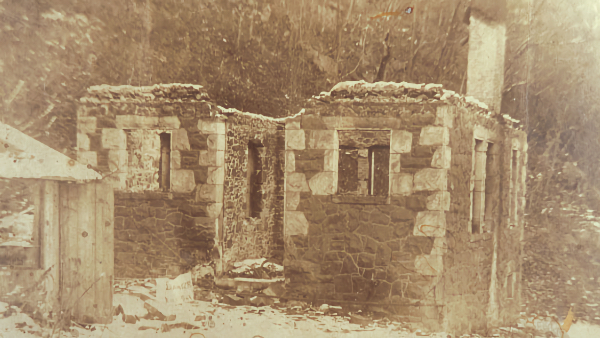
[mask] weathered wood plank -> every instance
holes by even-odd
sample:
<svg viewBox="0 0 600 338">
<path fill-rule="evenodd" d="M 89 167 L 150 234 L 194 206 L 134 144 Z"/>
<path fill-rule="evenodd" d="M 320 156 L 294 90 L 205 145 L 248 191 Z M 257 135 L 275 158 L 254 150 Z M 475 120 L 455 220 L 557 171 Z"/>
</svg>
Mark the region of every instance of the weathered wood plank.
<svg viewBox="0 0 600 338">
<path fill-rule="evenodd" d="M 92 183 L 86 184 L 77 184 L 79 194 L 78 203 L 78 229 L 77 233 L 78 241 L 78 246 L 72 249 L 80 260 L 78 272 L 78 277 L 80 281 L 80 286 L 79 291 L 80 297 L 78 301 L 76 317 L 82 322 L 87 323 L 92 323 L 95 311 L 94 305 L 95 295 L 95 284 L 97 277 L 95 273 L 96 225 L 96 208 L 95 203 L 96 197 L 95 188 L 96 184 Z"/>
<path fill-rule="evenodd" d="M 69 293 L 62 295 L 67 297 L 68 301 L 68 305 L 67 309 L 74 315 L 79 314 L 78 301 L 82 293 L 81 287 L 81 281 L 79 273 L 79 269 L 81 265 L 81 259 L 78 255 L 79 241 L 79 205 L 80 193 L 79 185 L 73 184 L 69 184 L 68 193 L 68 197 L 67 220 L 66 224 L 61 224 L 65 229 L 67 241 L 64 250 L 68 264 L 68 271 L 65 272 L 64 276 Z"/>
<path fill-rule="evenodd" d="M 113 210 L 114 206 L 114 198 L 112 186 L 98 183 L 96 186 L 96 246 L 95 269 L 96 278 L 102 277 L 95 286 L 95 297 L 96 311 L 95 320 L 99 323 L 110 323 L 112 319 L 113 272 L 114 268 L 114 214 Z"/>
<path fill-rule="evenodd" d="M 34 248 L 25 248 L 27 258 L 28 262 L 25 262 L 26 266 L 31 267 L 37 269 L 41 268 L 40 245 L 40 229 L 39 225 L 41 224 L 42 211 L 40 207 L 41 205 L 42 194 L 41 192 L 42 186 L 42 182 L 38 181 L 32 181 L 30 186 L 33 193 L 32 197 L 35 205 L 34 212 L 34 223 L 33 230 Z"/>
<path fill-rule="evenodd" d="M 43 184 L 42 194 L 41 227 L 40 225 L 41 232 L 40 236 L 41 240 L 41 254 L 40 259 L 41 267 L 44 271 L 50 269 L 48 276 L 44 281 L 46 290 L 48 291 L 47 297 L 47 301 L 53 308 L 58 309 L 59 294 L 60 258 L 60 245 L 59 241 L 60 237 L 60 188 L 58 182 L 46 180 Z"/>
<path fill-rule="evenodd" d="M 70 228 L 76 224 L 72 221 L 73 215 L 70 209 L 71 205 L 70 204 L 71 185 L 67 183 L 59 183 L 60 209 L 59 214 L 60 222 L 60 244 L 60 256 L 61 272 L 59 280 L 60 290 L 60 298 L 61 310 L 65 311 L 69 308 L 72 301 L 73 286 L 71 284 L 71 274 L 72 272 L 70 254 L 69 248 L 72 246 L 70 236 Z"/>
</svg>

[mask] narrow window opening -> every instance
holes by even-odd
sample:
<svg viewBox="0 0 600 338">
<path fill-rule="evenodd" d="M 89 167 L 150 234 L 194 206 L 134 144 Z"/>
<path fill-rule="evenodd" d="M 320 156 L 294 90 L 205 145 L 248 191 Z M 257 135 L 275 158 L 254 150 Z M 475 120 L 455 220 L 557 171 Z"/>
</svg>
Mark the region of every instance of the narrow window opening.
<svg viewBox="0 0 600 338">
<path fill-rule="evenodd" d="M 473 179 L 474 181 L 472 194 L 473 198 L 472 205 L 472 212 L 471 233 L 476 234 L 481 233 L 484 225 L 485 191 L 486 160 L 487 154 L 487 143 L 482 140 L 475 140 L 474 159 L 474 166 Z"/>
<path fill-rule="evenodd" d="M 163 191 L 170 191 L 170 173 L 171 151 L 171 133 L 161 133 L 160 136 L 160 148 L 161 146 L 160 155 L 159 180 L 159 188 Z"/>
<path fill-rule="evenodd" d="M 498 167 L 495 145 L 492 143 L 488 143 L 487 147 L 485 163 L 485 184 L 484 188 L 485 192 L 485 209 L 484 213 L 485 229 L 481 230 L 489 230 L 491 231 L 495 223 L 495 215 L 497 215 L 498 203 L 500 198 L 499 193 L 499 165 Z"/>
<path fill-rule="evenodd" d="M 247 180 L 248 184 L 247 192 L 247 213 L 249 217 L 260 217 L 260 213 L 262 212 L 262 186 L 263 180 L 262 159 L 260 155 L 260 149 L 262 149 L 262 145 L 258 142 L 254 141 L 249 141 L 248 146 Z"/>
<path fill-rule="evenodd" d="M 510 208 L 510 221 L 511 225 L 515 225 L 517 223 L 518 203 L 517 201 L 518 197 L 518 150 L 512 150 L 511 171 L 511 184 L 510 195 L 509 200 L 510 200 L 509 204 Z"/>
</svg>

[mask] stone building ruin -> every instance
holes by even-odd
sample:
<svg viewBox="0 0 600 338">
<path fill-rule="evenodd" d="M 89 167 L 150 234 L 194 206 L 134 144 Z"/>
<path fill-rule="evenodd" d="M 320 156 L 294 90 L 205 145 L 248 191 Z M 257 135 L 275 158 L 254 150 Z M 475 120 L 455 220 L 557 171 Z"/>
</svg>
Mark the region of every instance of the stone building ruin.
<svg viewBox="0 0 600 338">
<path fill-rule="evenodd" d="M 525 201 L 527 150 L 527 136 L 510 117 L 499 114 L 502 93 L 505 27 L 475 14 L 471 15 L 468 72 L 466 97 L 433 84 L 342 82 L 330 90 L 310 99 L 298 114 L 280 119 L 223 108 L 213 103 L 200 85 L 174 84 L 143 87 L 98 85 L 90 88 L 77 109 L 77 133 L 78 161 L 99 170 L 114 186 L 115 277 L 147 277 L 174 276 L 202 263 L 215 262 L 217 278 L 235 262 L 250 258 L 269 258 L 283 263 L 287 290 L 330 304 L 337 302 L 392 312 L 406 321 L 451 333 L 475 332 L 511 323 L 518 315 L 521 302 L 521 246 Z"/>
<path fill-rule="evenodd" d="M 508 322 L 518 313 L 520 295 L 519 260 L 525 190 L 526 136 L 510 118 L 491 113 L 485 104 L 431 84 L 345 82 L 310 100 L 303 111 L 294 116 L 276 119 L 222 108 L 211 102 L 200 86 L 174 84 L 145 87 L 91 87 L 78 108 L 78 160 L 102 172 L 115 189 L 115 277 L 151 277 L 175 275 L 201 263 L 217 260 L 217 271 L 224 271 L 231 263 L 249 258 L 267 257 L 283 262 L 287 289 L 328 301 L 347 301 L 378 306 L 429 327 L 459 332 L 483 329 L 491 322 Z"/>
</svg>

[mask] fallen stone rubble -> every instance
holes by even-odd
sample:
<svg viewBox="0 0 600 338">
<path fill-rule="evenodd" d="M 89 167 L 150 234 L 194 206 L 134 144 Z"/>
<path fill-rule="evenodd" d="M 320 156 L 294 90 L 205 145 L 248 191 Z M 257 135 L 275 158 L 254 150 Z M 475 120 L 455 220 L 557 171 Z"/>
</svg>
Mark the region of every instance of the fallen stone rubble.
<svg viewBox="0 0 600 338">
<path fill-rule="evenodd" d="M 197 283 L 194 290 L 195 302 L 178 305 L 158 302 L 155 298 L 156 284 L 150 279 L 144 280 L 127 280 L 115 284 L 114 307 L 115 321 L 136 326 L 138 331 L 170 332 L 174 330 L 209 331 L 215 327 L 215 313 L 219 310 L 235 312 L 243 311 L 244 315 L 251 314 L 262 316 L 269 314 L 275 317 L 285 318 L 289 326 L 298 329 L 309 327 L 308 323 L 314 323 L 320 332 L 370 332 L 384 329 L 399 333 L 404 337 L 453 337 L 446 334 L 425 332 L 412 325 L 396 321 L 391 315 L 380 313 L 364 313 L 360 311 L 352 312 L 348 308 L 326 304 L 312 305 L 307 302 L 285 298 L 285 289 L 281 283 L 276 283 L 259 292 L 241 293 L 234 290 L 211 290 L 201 289 Z M 504 327 L 496 329 L 484 336 L 474 334 L 460 336 L 461 338 L 474 337 L 560 337 L 561 331 L 557 325 L 553 326 L 549 319 L 533 321 L 529 318 L 522 317 L 515 327 Z M 203 311 L 197 311 L 204 306 L 210 308 Z M 272 324 L 278 326 L 284 325 L 277 321 Z"/>
<path fill-rule="evenodd" d="M 105 325 L 88 325 L 72 322 L 66 333 L 66 337 L 98 337 L 155 336 L 176 337 L 180 336 L 217 337 L 255 331 L 262 338 L 299 335 L 322 336 L 327 337 L 334 332 L 351 334 L 355 337 L 415 337 L 460 338 L 444 333 L 427 332 L 411 323 L 403 323 L 387 313 L 367 313 L 342 306 L 329 304 L 316 304 L 296 299 L 286 293 L 283 283 L 274 283 L 259 292 L 240 292 L 236 290 L 202 289 L 200 276 L 194 283 L 194 299 L 186 302 L 172 303 L 157 300 L 157 279 L 131 279 L 115 281 L 113 300 L 113 323 Z M 495 329 L 484 336 L 475 334 L 459 336 L 461 338 L 498 337 L 569 337 L 568 333 L 563 333 L 556 318 L 546 317 L 527 317 L 523 315 L 514 327 L 503 327 Z M 53 331 L 51 327 L 42 327 L 17 307 L 0 302 L 0 336 L 9 337 L 50 337 Z"/>
</svg>

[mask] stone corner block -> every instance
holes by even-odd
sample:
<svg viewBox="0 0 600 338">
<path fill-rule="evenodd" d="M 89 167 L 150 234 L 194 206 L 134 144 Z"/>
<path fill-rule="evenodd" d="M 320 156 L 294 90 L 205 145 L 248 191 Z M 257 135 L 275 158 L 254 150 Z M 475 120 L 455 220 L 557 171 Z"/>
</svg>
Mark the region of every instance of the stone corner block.
<svg viewBox="0 0 600 338">
<path fill-rule="evenodd" d="M 178 117 L 176 116 L 163 116 L 159 118 L 159 123 L 158 121 L 159 128 L 166 129 L 179 129 L 180 127 L 180 121 Z"/>
<path fill-rule="evenodd" d="M 413 134 L 409 132 L 402 130 L 392 130 L 391 137 L 390 153 L 395 154 L 408 153 L 411 151 Z"/>
<path fill-rule="evenodd" d="M 415 173 L 414 178 L 414 191 L 446 191 L 448 178 L 447 177 L 447 169 L 434 169 L 428 168 L 426 169 L 422 169 Z"/>
<path fill-rule="evenodd" d="M 199 165 L 204 166 L 224 166 L 224 151 L 206 150 L 199 150 Z"/>
<path fill-rule="evenodd" d="M 337 172 L 320 172 L 315 175 L 310 179 L 308 183 L 313 195 L 334 195 L 337 191 L 337 183 L 338 179 L 337 176 Z"/>
<path fill-rule="evenodd" d="M 438 237 L 444 237 L 446 234 L 446 216 L 444 211 L 422 211 L 417 213 L 413 234 L 415 236 Z"/>
<path fill-rule="evenodd" d="M 431 164 L 432 168 L 450 169 L 451 163 L 451 147 L 446 146 L 442 146 L 442 147 L 437 148 L 434 153 Z"/>
<path fill-rule="evenodd" d="M 223 184 L 199 184 L 196 189 L 196 202 L 217 202 L 222 203 L 223 199 Z"/>
<path fill-rule="evenodd" d="M 81 151 L 89 151 L 90 149 L 90 140 L 89 136 L 85 133 L 77 133 L 77 149 Z"/>
<path fill-rule="evenodd" d="M 401 156 L 403 155 L 399 154 L 391 153 L 389 158 L 390 166 L 390 173 L 399 173 L 402 171 L 401 164 Z"/>
<path fill-rule="evenodd" d="M 173 130 L 172 135 L 172 141 L 171 148 L 174 150 L 190 150 L 190 145 L 186 129 L 180 128 L 182 129 L 179 129 Z"/>
<path fill-rule="evenodd" d="M 305 131 L 303 130 L 286 130 L 285 132 L 286 146 L 286 150 L 304 150 L 306 146 L 305 143 Z"/>
<path fill-rule="evenodd" d="M 171 187 L 172 191 L 177 192 L 183 192 L 185 193 L 193 191 L 196 186 L 194 174 L 193 170 L 185 170 L 179 169 L 177 170 L 173 170 L 171 176 Z"/>
<path fill-rule="evenodd" d="M 113 173 L 109 175 L 104 179 L 107 183 L 111 184 L 114 190 L 118 190 L 123 191 L 127 190 L 127 178 L 128 174 L 126 173 Z"/>
<path fill-rule="evenodd" d="M 202 134 L 214 134 L 225 135 L 226 131 L 226 129 L 225 122 L 209 120 L 199 120 L 198 123 L 198 128 Z"/>
<path fill-rule="evenodd" d="M 96 167 L 97 165 L 97 153 L 94 151 L 79 151 L 77 154 L 77 161 L 82 164 L 85 165 L 91 165 L 92 167 Z"/>
<path fill-rule="evenodd" d="M 154 129 L 158 128 L 159 122 L 159 118 L 155 116 L 126 115 L 116 115 L 116 127 L 119 129 Z"/>
<path fill-rule="evenodd" d="M 108 153 L 108 163 L 110 171 L 115 172 L 127 172 L 128 166 L 128 155 L 129 155 L 127 150 L 110 150 Z"/>
<path fill-rule="evenodd" d="M 288 211 L 285 213 L 284 232 L 284 236 L 301 235 L 307 235 L 308 231 L 308 222 L 304 214 L 304 212 L 300 211 Z"/>
<path fill-rule="evenodd" d="M 338 134 L 336 130 L 311 130 L 309 136 L 308 145 L 310 149 L 339 149 L 339 143 Z"/>
<path fill-rule="evenodd" d="M 449 144 L 449 130 L 447 127 L 437 126 L 427 126 L 422 128 L 420 135 L 419 141 L 419 145 L 430 146 L 441 146 Z"/>
<path fill-rule="evenodd" d="M 433 255 L 439 255 L 441 256 L 447 253 L 448 249 L 448 245 L 446 239 L 446 237 L 435 237 L 433 245 L 432 250 L 430 254 Z"/>
<path fill-rule="evenodd" d="M 286 201 L 286 210 L 289 211 L 295 211 L 300 201 L 300 192 L 287 192 L 285 197 Z"/>
<path fill-rule="evenodd" d="M 207 138 L 207 145 L 209 150 L 225 151 L 226 138 L 224 134 L 210 134 Z"/>
<path fill-rule="evenodd" d="M 82 116 L 78 117 L 77 124 L 77 131 L 81 133 L 95 133 L 97 125 L 97 117 Z"/>
<path fill-rule="evenodd" d="M 337 172 L 338 170 L 339 154 L 339 150 L 335 149 L 333 150 L 326 150 L 324 154 L 324 171 L 328 171 Z"/>
<path fill-rule="evenodd" d="M 219 217 L 221 212 L 223 208 L 223 203 L 209 203 L 206 208 L 206 212 L 207 216 L 211 218 L 215 218 Z"/>
<path fill-rule="evenodd" d="M 306 177 L 304 173 L 288 173 L 286 179 L 286 191 L 291 192 L 309 192 L 310 189 L 306 180 Z"/>
<path fill-rule="evenodd" d="M 415 270 L 420 274 L 424 276 L 437 276 L 443 274 L 443 256 L 439 255 L 420 255 L 415 258 Z"/>
<path fill-rule="evenodd" d="M 437 191 L 427 197 L 426 202 L 426 208 L 429 210 L 445 211 L 449 211 L 450 207 L 451 196 L 450 192 L 446 191 Z"/>
<path fill-rule="evenodd" d="M 300 121 L 298 120 L 287 120 L 285 125 L 285 129 L 288 130 L 300 130 Z"/>
<path fill-rule="evenodd" d="M 224 169 L 221 165 L 217 167 L 208 167 L 207 183 L 210 184 L 223 184 L 224 180 Z"/>
<path fill-rule="evenodd" d="M 448 105 L 441 105 L 443 106 L 438 106 L 436 110 L 436 116 L 435 123 L 433 123 L 437 126 L 441 126 L 451 128 L 453 128 L 453 115 L 456 109 L 454 106 Z"/>
<path fill-rule="evenodd" d="M 106 128 L 102 130 L 101 141 L 103 149 L 114 149 L 123 150 L 127 149 L 127 136 L 124 130 L 113 128 Z"/>
<path fill-rule="evenodd" d="M 180 151 L 176 150 L 173 150 L 171 153 L 171 168 L 174 169 L 180 169 L 181 167 L 181 155 Z"/>
<path fill-rule="evenodd" d="M 286 163 L 285 161 L 286 172 L 294 172 L 295 170 L 295 155 L 294 151 L 286 151 Z"/>
<path fill-rule="evenodd" d="M 413 189 L 413 175 L 409 173 L 391 173 L 390 176 L 390 195 L 401 195 L 406 196 L 411 194 Z"/>
</svg>

